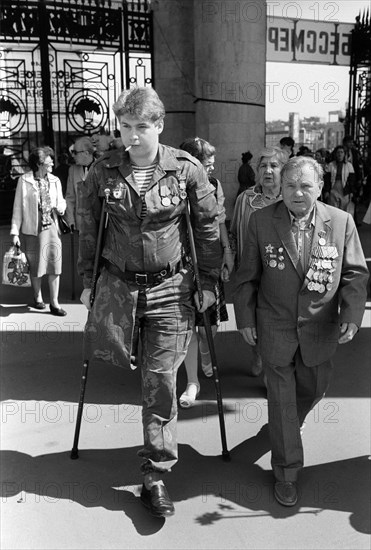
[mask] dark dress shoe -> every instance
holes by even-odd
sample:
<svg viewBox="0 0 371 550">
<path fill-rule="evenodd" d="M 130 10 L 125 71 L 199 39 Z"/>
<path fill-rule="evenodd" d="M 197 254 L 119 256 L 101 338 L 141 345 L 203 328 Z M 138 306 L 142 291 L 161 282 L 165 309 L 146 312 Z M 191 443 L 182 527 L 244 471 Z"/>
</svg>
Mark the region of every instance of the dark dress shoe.
<svg viewBox="0 0 371 550">
<path fill-rule="evenodd" d="M 150 490 L 146 489 L 145 485 L 143 484 L 140 498 L 142 503 L 145 507 L 149 509 L 150 513 L 155 517 L 168 517 L 174 515 L 175 511 L 174 505 L 170 498 L 164 485 L 153 485 Z"/>
<path fill-rule="evenodd" d="M 50 311 L 52 315 L 59 316 L 63 316 L 67 315 L 67 312 L 61 308 L 57 308 L 51 305 L 50 306 Z"/>
<path fill-rule="evenodd" d="M 283 482 L 279 481 L 274 484 L 274 494 L 277 501 L 281 504 L 285 506 L 293 506 L 297 503 L 298 499 L 297 488 L 296 483 L 292 482 L 283 481 Z"/>
<path fill-rule="evenodd" d="M 43 301 L 39 302 L 38 303 L 35 299 L 33 306 L 32 307 L 39 310 L 44 310 L 46 307 L 45 303 Z"/>
</svg>

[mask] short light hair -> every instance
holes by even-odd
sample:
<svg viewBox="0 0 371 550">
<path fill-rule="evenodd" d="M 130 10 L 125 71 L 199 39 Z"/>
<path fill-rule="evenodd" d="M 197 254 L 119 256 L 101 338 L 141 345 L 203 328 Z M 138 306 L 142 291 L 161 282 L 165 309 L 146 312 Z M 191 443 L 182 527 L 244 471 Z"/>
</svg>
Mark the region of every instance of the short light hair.
<svg viewBox="0 0 371 550">
<path fill-rule="evenodd" d="M 319 183 L 323 183 L 323 176 L 324 172 L 323 167 L 312 157 L 302 156 L 298 156 L 290 159 L 284 166 L 281 172 L 281 180 L 283 180 L 288 171 L 293 169 L 297 169 L 300 171 L 303 166 L 308 166 L 313 169 L 314 173 L 317 175 Z"/>
<path fill-rule="evenodd" d="M 275 147 L 266 147 L 261 150 L 259 154 L 259 158 L 257 166 L 258 169 L 260 165 L 263 158 L 269 158 L 275 156 L 276 156 L 278 160 L 281 165 L 281 168 L 288 160 L 288 153 L 279 147 L 273 146 Z"/>
<path fill-rule="evenodd" d="M 39 169 L 39 165 L 44 164 L 47 157 L 49 156 L 54 158 L 54 152 L 52 148 L 48 146 L 39 147 L 33 148 L 29 155 L 28 164 L 31 169 L 35 173 Z"/>
<path fill-rule="evenodd" d="M 113 105 L 113 110 L 116 116 L 119 117 L 127 114 L 142 120 L 149 120 L 153 123 L 162 122 L 165 116 L 165 108 L 156 91 L 150 87 L 136 87 L 131 89 L 123 91 Z"/>
<path fill-rule="evenodd" d="M 88 136 L 82 136 L 84 137 L 77 138 L 74 144 L 74 150 L 76 147 L 80 149 L 80 147 L 85 150 L 92 154 L 94 153 L 95 149 L 95 147 L 91 140 L 92 139 Z"/>
</svg>

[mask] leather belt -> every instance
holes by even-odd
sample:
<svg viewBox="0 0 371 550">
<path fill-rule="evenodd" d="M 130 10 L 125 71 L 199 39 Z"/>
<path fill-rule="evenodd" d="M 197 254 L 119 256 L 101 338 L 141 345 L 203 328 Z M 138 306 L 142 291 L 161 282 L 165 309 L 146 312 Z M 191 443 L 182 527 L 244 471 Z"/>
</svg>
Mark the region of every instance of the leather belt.
<svg viewBox="0 0 371 550">
<path fill-rule="evenodd" d="M 124 272 L 116 266 L 107 260 L 104 260 L 104 267 L 113 275 L 119 278 L 125 282 L 132 282 L 140 286 L 146 287 L 149 286 L 154 286 L 162 283 L 166 279 L 171 277 L 180 271 L 181 267 L 181 262 L 179 261 L 173 268 L 169 268 L 161 270 L 160 272 L 154 273 L 139 272 L 127 271 Z"/>
</svg>

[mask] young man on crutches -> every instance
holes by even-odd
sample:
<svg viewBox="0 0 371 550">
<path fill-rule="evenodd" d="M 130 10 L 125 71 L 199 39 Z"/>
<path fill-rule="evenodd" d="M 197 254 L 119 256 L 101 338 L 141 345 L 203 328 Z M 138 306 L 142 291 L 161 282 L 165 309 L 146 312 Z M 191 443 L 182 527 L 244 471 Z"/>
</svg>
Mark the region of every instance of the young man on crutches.
<svg viewBox="0 0 371 550">
<path fill-rule="evenodd" d="M 97 283 L 95 298 L 85 331 L 85 351 L 90 358 L 105 359 L 113 364 L 130 369 L 142 368 L 142 417 L 144 440 L 143 448 L 138 454 L 142 459 L 141 470 L 144 475 L 141 500 L 156 518 L 174 515 L 174 506 L 162 481 L 163 475 L 173 467 L 178 459 L 176 433 L 177 412 L 176 391 L 176 373 L 186 354 L 194 323 L 194 302 L 199 311 L 204 311 L 216 300 L 212 291 L 219 274 L 221 262 L 216 199 L 213 188 L 202 165 L 188 153 L 160 144 L 159 137 L 163 129 L 165 112 L 163 104 L 153 88 L 135 88 L 121 93 L 113 108 L 120 123 L 123 148 L 105 153 L 93 166 L 85 182 L 82 199 L 78 271 L 83 276 L 84 288 L 81 299 L 90 308 L 89 297 L 102 200 L 107 197 L 105 205 L 108 215 L 102 254 L 102 269 Z M 188 245 L 185 211 L 187 197 L 189 202 L 202 289 L 202 307 L 194 287 L 193 276 L 185 261 Z M 139 340 L 141 344 L 141 357 L 137 356 Z"/>
</svg>

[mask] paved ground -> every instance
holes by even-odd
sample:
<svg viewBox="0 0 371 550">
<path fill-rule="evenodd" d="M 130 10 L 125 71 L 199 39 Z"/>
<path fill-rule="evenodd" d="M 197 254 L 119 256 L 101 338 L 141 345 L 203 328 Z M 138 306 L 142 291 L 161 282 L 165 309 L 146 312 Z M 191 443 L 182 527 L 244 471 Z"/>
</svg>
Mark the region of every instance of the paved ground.
<svg viewBox="0 0 371 550">
<path fill-rule="evenodd" d="M 141 447 L 141 407 L 138 399 L 139 371 L 129 375 L 119 369 L 103 365 L 92 368 L 89 375 L 80 441 L 80 459 L 70 460 L 76 415 L 81 371 L 81 335 L 87 313 L 77 299 L 82 288 L 77 280 L 72 300 L 70 261 L 70 239 L 68 235 L 64 240 L 64 272 L 62 277 L 61 302 L 68 312 L 68 317 L 59 318 L 29 308 L 30 290 L 1 286 L 2 321 L 1 382 L 1 545 L 2 550 L 39 549 L 258 549 L 370 549 L 369 461 L 370 443 L 370 355 L 371 305 L 369 301 L 362 328 L 354 342 L 340 348 L 335 356 L 336 375 L 328 395 L 309 416 L 304 434 L 305 466 L 300 482 L 301 496 L 299 504 L 290 510 L 278 505 L 273 498 L 269 447 L 266 430 L 267 410 L 263 380 L 246 375 L 252 354 L 235 329 L 232 307 L 229 303 L 230 321 L 222 326 L 217 336 L 216 344 L 221 380 L 230 463 L 221 459 L 222 449 L 213 381 L 203 378 L 200 398 L 195 408 L 179 413 L 179 462 L 165 481 L 176 506 L 176 516 L 165 521 L 152 519 L 137 499 L 141 481 L 136 453 Z M 371 259 L 371 226 L 362 225 L 359 229 L 366 254 Z M 9 244 L 6 228 L 0 228 L 2 257 Z M 179 394 L 185 386 L 185 373 L 181 370 L 178 383 Z"/>
</svg>

